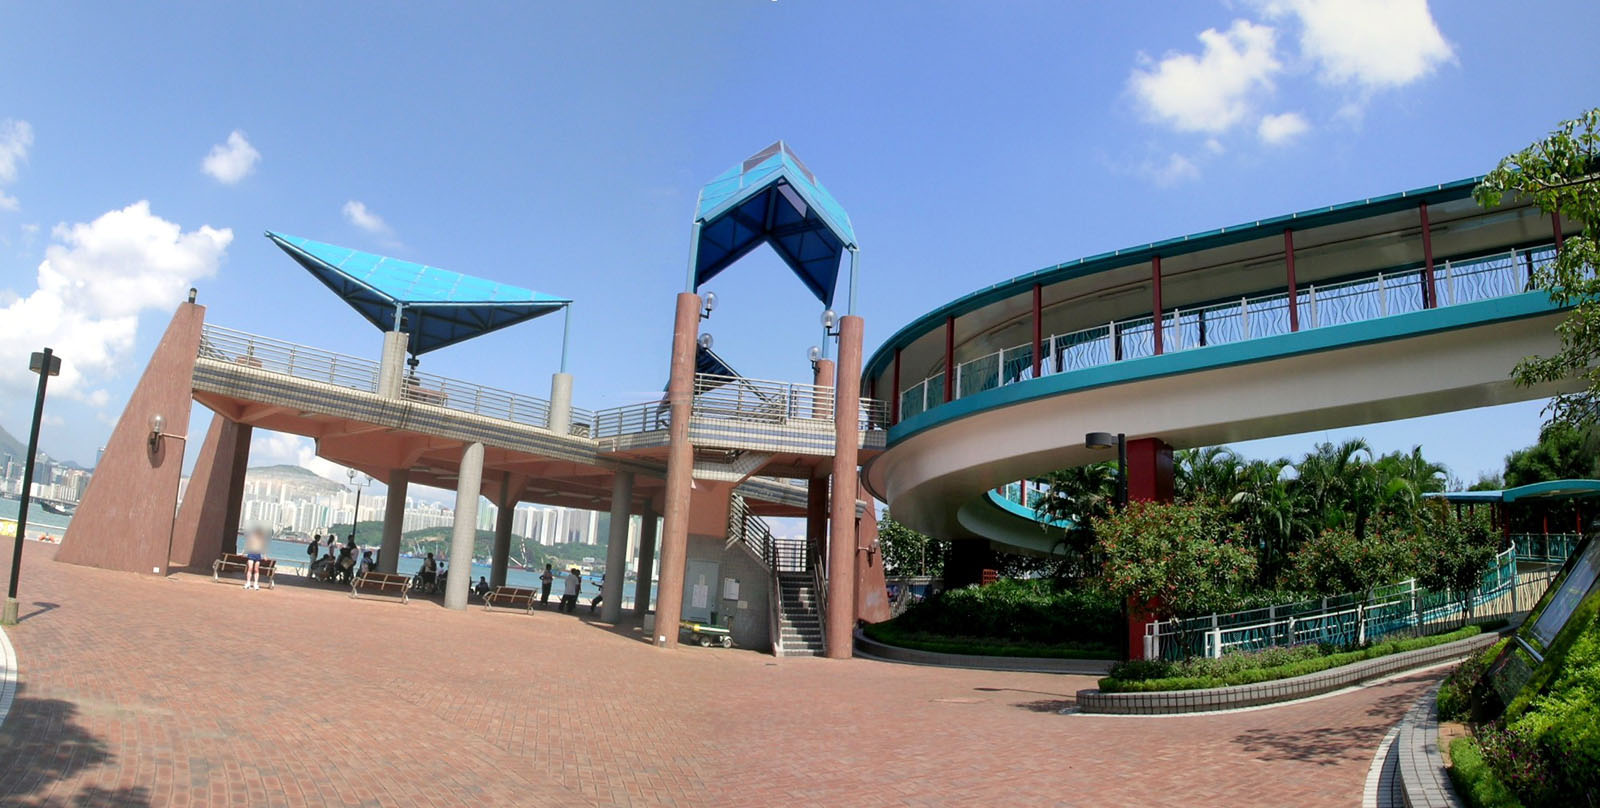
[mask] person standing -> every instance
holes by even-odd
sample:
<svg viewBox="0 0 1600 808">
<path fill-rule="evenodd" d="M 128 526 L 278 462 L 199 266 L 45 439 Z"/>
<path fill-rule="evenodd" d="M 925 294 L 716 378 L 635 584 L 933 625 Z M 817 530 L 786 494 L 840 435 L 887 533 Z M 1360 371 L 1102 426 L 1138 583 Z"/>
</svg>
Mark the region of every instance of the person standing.
<svg viewBox="0 0 1600 808">
<path fill-rule="evenodd" d="M 261 528 L 257 527 L 250 530 L 246 538 L 246 549 L 247 567 L 244 588 L 249 589 L 259 590 L 259 567 L 265 551 L 267 542 L 265 534 Z"/>
<path fill-rule="evenodd" d="M 547 607 L 548 603 L 548 598 L 552 589 L 553 577 L 552 565 L 547 563 L 539 578 L 541 585 L 541 607 Z"/>
<path fill-rule="evenodd" d="M 307 544 L 306 553 L 308 557 L 307 566 L 307 575 L 310 569 L 318 559 L 322 538 L 320 534 L 315 534 L 312 540 Z"/>
<path fill-rule="evenodd" d="M 575 611 L 582 584 L 579 568 L 571 568 L 565 582 L 565 587 L 560 606 L 560 610 L 570 614 Z"/>
</svg>

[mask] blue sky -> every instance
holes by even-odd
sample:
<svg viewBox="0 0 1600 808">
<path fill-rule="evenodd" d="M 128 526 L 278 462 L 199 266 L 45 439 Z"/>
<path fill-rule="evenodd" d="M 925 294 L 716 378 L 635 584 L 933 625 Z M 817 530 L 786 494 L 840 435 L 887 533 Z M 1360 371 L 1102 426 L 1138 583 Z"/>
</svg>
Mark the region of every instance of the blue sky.
<svg viewBox="0 0 1600 808">
<path fill-rule="evenodd" d="M 49 340 L 72 368 L 51 400 L 43 444 L 53 454 L 91 463 L 182 290 L 195 285 L 213 323 L 375 358 L 381 336 L 260 236 L 268 228 L 468 272 L 576 299 L 572 361 L 578 405 L 596 408 L 631 402 L 664 383 L 673 294 L 681 284 L 695 193 L 708 178 L 779 137 L 787 140 L 850 212 L 863 246 L 862 305 L 869 349 L 913 317 L 970 290 L 1062 260 L 1228 224 L 1470 176 L 1600 99 L 1589 44 L 1600 10 L 1593 2 L 1548 3 L 1536 13 L 1508 13 L 1503 3 L 1286 0 L 1166 4 L 721 2 L 520 4 L 396 8 L 388 4 L 29 4 L 0 0 L 0 398 L 0 425 L 21 436 L 31 398 L 24 356 Z M 707 327 L 731 364 L 752 377 L 804 380 L 819 307 L 770 254 L 755 254 L 713 284 L 723 303 Z M 1418 444 L 1469 479 L 1537 436 L 1539 403 L 1246 444 L 1251 455 L 1300 454 L 1318 439 L 1364 434 L 1382 451 Z M 424 357 L 424 370 L 543 396 L 559 357 L 560 319 L 550 317 Z M 260 435 L 253 461 L 310 461 L 308 441 Z"/>
</svg>

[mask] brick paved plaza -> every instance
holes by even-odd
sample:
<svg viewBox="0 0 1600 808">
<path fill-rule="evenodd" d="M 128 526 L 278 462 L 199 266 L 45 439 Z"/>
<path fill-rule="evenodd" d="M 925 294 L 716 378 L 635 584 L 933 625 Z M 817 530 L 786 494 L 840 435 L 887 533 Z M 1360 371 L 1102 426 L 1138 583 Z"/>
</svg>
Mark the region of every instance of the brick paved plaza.
<svg viewBox="0 0 1600 808">
<path fill-rule="evenodd" d="M 1357 806 L 1374 748 L 1439 672 L 1414 675 L 1348 694 L 1277 708 L 1213 716 L 1126 718 L 1057 715 L 1089 678 L 935 669 L 855 660 L 785 659 L 742 650 L 651 648 L 633 631 L 614 631 L 581 615 L 450 612 L 431 602 L 353 601 L 338 591 L 287 586 L 256 592 L 190 575 L 161 579 L 54 563 L 54 548 L 29 542 L 24 557 L 21 624 L 8 630 L 19 661 L 20 690 L 0 733 L 0 804 L 26 806 L 127 805 L 1066 805 Z"/>
</svg>

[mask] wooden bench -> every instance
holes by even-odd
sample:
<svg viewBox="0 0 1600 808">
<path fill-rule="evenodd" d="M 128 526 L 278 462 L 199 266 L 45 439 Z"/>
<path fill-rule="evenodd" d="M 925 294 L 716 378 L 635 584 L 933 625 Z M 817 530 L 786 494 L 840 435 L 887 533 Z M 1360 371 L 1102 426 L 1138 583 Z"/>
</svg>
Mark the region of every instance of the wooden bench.
<svg viewBox="0 0 1600 808">
<path fill-rule="evenodd" d="M 403 605 L 408 602 L 411 577 L 401 574 L 367 571 L 355 575 L 352 580 L 350 597 L 355 599 L 360 591 L 396 594 L 400 595 L 400 601 Z"/>
<path fill-rule="evenodd" d="M 212 563 L 214 581 L 220 582 L 220 573 L 238 572 L 242 574 L 247 574 L 248 559 L 244 554 L 230 553 L 226 553 Z M 263 558 L 259 563 L 259 577 L 264 578 L 268 581 L 269 588 L 275 588 L 275 559 Z"/>
<path fill-rule="evenodd" d="M 531 614 L 536 604 L 538 596 L 538 590 L 501 585 L 495 588 L 484 597 L 486 611 L 496 606 L 508 608 L 520 608 Z"/>
</svg>

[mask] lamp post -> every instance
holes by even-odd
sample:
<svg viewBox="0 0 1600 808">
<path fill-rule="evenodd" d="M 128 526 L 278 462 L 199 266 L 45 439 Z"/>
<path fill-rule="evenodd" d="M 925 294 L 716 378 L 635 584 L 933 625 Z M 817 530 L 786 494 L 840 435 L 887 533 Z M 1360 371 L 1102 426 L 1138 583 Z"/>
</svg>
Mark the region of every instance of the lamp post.
<svg viewBox="0 0 1600 808">
<path fill-rule="evenodd" d="M 61 364 L 60 358 L 54 355 L 51 349 L 47 347 L 41 352 L 35 352 L 30 355 L 29 369 L 39 374 L 39 379 L 30 431 L 19 505 L 7 596 L 0 619 L 4 625 L 15 625 L 18 618 L 18 592 L 21 558 L 31 496 L 31 488 L 36 456 L 38 451 L 38 438 L 49 376 L 59 376 Z"/>
<path fill-rule="evenodd" d="M 1116 505 L 1119 509 L 1126 508 L 1129 499 L 1128 488 L 1126 439 L 1123 433 L 1112 434 L 1103 432 L 1086 433 L 1085 440 L 1086 449 L 1103 450 L 1115 447 L 1117 451 L 1117 480 Z"/>
<path fill-rule="evenodd" d="M 355 485 L 355 480 L 357 472 L 355 469 L 347 469 L 347 475 L 351 485 L 356 491 L 356 496 L 355 505 L 352 516 L 352 527 L 349 536 L 351 542 L 355 542 L 359 521 L 359 509 L 361 496 L 363 488 L 373 480 L 369 475 L 363 475 L 365 479 L 359 487 Z"/>
</svg>

